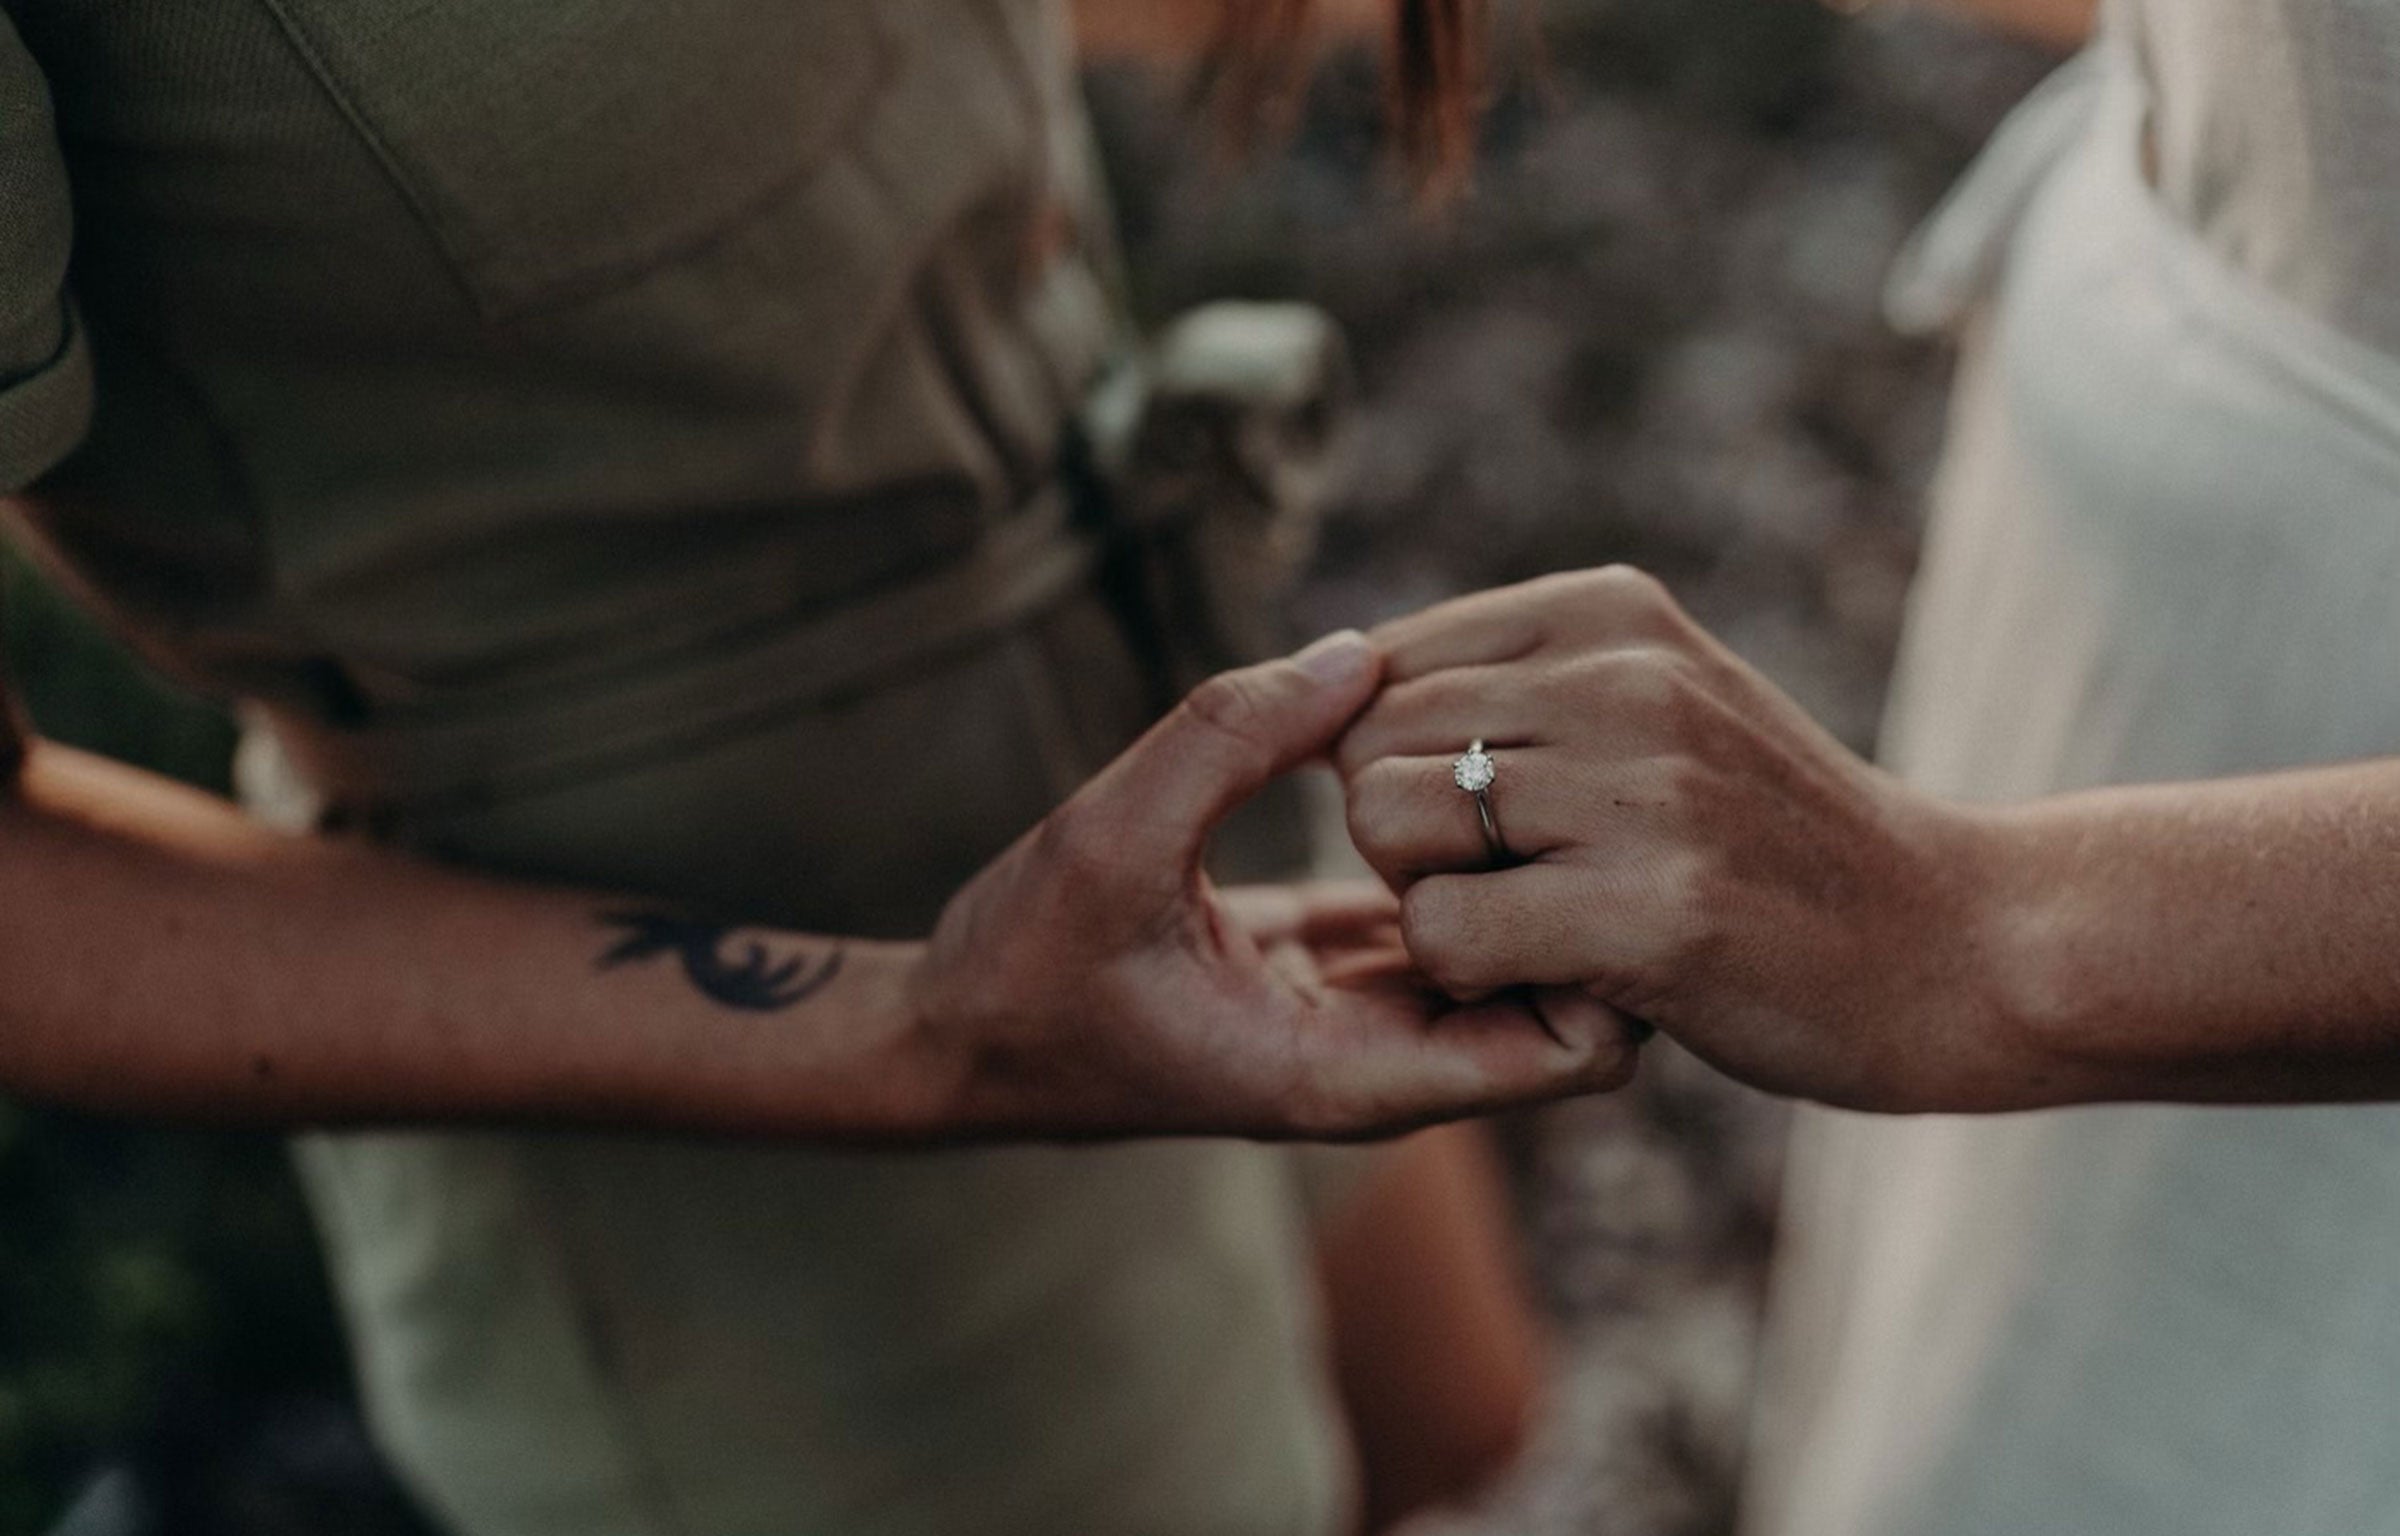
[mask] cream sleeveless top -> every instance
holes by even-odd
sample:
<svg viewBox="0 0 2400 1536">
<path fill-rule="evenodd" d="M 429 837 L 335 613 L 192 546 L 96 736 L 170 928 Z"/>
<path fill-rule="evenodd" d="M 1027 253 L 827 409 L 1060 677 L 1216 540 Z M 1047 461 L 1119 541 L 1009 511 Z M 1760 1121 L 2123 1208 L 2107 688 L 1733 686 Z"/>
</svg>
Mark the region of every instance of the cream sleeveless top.
<svg viewBox="0 0 2400 1536">
<path fill-rule="evenodd" d="M 2400 751 L 2400 112 L 2400 6 L 2379 0 L 2126 0 L 2107 11 L 2096 45 L 2027 103 L 1926 234 L 1894 288 L 1895 309 L 1913 320 L 1974 311 L 1933 524 L 1886 731 L 1886 758 L 1916 783 L 1958 798 L 2011 799 L 2104 782 L 2182 779 Z M 1885 1119 L 1812 1111 L 1796 1135 L 1746 1527 L 1760 1536 L 2350 1536 L 2400 1529 L 2400 1307 L 2400 1108 L 2244 1109 L 2120 1106 L 2004 1117 Z"/>
</svg>

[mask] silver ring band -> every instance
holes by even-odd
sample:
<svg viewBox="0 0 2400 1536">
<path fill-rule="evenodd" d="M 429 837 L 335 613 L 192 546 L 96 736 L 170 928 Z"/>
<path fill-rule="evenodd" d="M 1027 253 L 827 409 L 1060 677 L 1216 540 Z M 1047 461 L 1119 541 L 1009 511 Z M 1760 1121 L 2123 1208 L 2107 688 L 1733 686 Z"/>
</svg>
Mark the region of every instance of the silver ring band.
<svg viewBox="0 0 2400 1536">
<path fill-rule="evenodd" d="M 1499 831 L 1494 813 L 1491 806 L 1488 791 L 1476 792 L 1475 798 L 1481 826 L 1489 853 L 1496 860 L 1505 859 L 1509 853 Z"/>
</svg>

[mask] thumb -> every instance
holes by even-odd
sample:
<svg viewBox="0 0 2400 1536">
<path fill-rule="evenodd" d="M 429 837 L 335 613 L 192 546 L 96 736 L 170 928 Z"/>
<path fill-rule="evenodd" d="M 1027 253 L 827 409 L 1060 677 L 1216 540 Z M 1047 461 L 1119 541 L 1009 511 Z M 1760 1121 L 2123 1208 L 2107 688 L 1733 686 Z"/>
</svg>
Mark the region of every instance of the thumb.
<svg viewBox="0 0 2400 1536">
<path fill-rule="evenodd" d="M 1131 835 L 1145 858 L 1195 861 L 1216 823 L 1278 775 L 1327 750 L 1372 697 L 1382 670 L 1382 656 L 1362 634 L 1348 629 L 1326 637 L 1294 656 L 1220 674 L 1206 681 L 1112 764 L 1085 792 L 1120 813 L 1107 818 L 1113 825 L 1141 829 Z"/>
</svg>

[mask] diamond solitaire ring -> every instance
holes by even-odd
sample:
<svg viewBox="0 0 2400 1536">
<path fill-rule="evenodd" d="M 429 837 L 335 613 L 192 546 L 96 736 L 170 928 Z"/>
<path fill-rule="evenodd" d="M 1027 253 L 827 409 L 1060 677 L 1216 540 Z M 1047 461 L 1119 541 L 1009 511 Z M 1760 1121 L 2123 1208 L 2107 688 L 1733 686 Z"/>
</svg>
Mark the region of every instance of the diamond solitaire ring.
<svg viewBox="0 0 2400 1536">
<path fill-rule="evenodd" d="M 1474 797 L 1482 831 L 1490 856 L 1495 863 L 1507 862 L 1510 856 L 1500 832 L 1490 799 L 1490 791 L 1496 779 L 1496 765 L 1479 737 L 1453 764 L 1453 779 L 1458 788 Z"/>
</svg>

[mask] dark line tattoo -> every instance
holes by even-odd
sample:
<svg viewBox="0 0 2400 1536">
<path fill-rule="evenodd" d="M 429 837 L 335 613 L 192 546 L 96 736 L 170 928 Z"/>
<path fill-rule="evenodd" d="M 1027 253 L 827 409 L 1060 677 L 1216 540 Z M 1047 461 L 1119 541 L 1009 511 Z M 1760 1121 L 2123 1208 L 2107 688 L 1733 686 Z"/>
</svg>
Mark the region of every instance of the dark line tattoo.
<svg viewBox="0 0 2400 1536">
<path fill-rule="evenodd" d="M 602 923 L 624 931 L 626 936 L 599 957 L 595 968 L 604 971 L 666 955 L 679 959 L 692 986 L 717 1003 L 743 1011 L 770 1012 L 788 1009 L 823 989 L 839 974 L 845 953 L 838 943 L 820 959 L 804 952 L 777 961 L 763 941 L 751 938 L 737 955 L 729 955 L 729 943 L 746 925 L 695 920 L 657 911 L 622 910 L 600 914 Z"/>
</svg>

